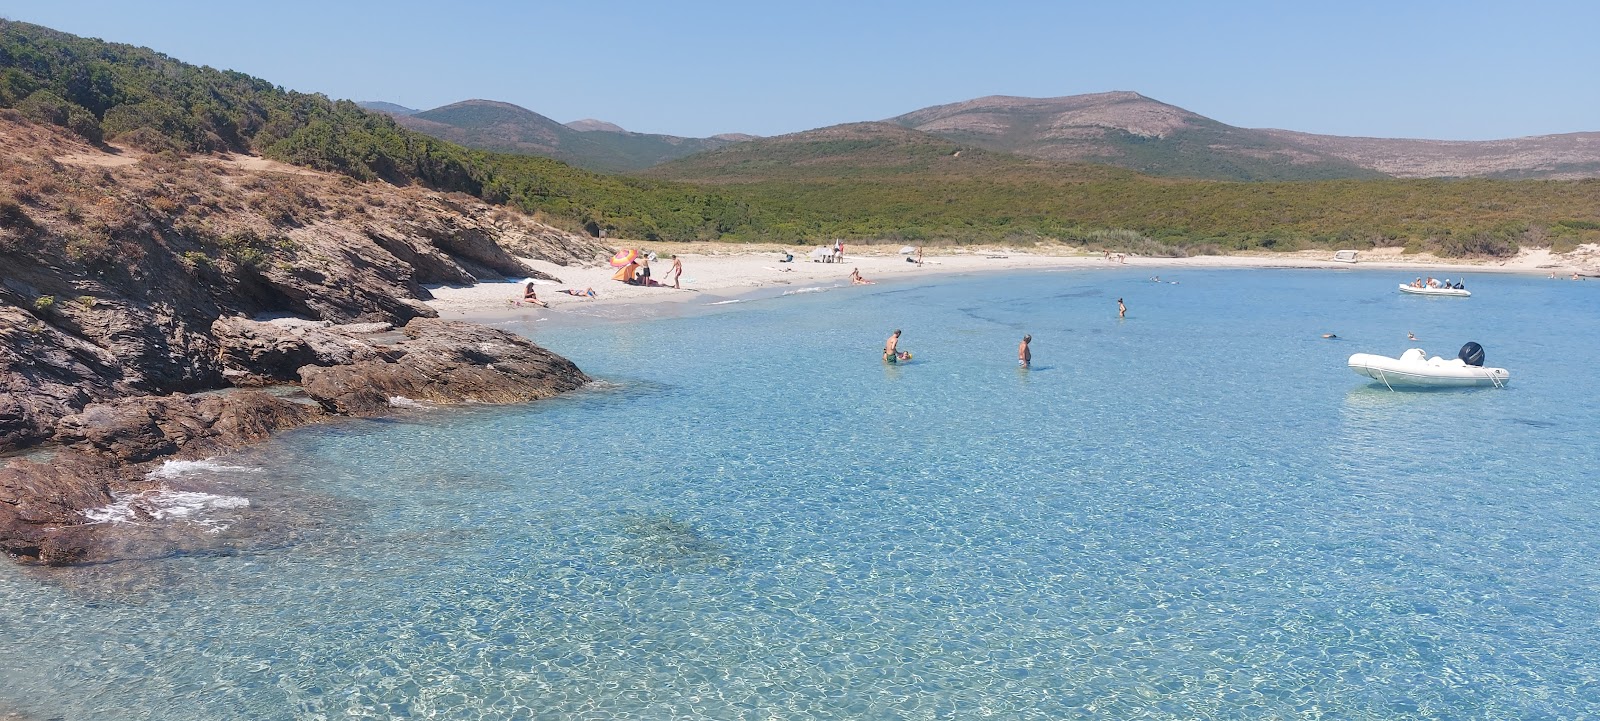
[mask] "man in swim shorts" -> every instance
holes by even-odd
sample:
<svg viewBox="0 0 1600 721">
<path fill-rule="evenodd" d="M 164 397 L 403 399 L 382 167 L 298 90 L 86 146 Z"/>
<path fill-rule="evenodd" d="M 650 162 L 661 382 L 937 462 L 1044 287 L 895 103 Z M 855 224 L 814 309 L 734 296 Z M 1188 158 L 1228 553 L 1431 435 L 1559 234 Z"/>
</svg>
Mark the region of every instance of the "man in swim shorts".
<svg viewBox="0 0 1600 721">
<path fill-rule="evenodd" d="M 1030 347 L 1031 339 L 1031 335 L 1025 334 L 1019 346 L 1018 353 L 1018 363 L 1020 368 L 1031 368 L 1031 351 Z"/>
<path fill-rule="evenodd" d="M 893 364 L 899 362 L 898 341 L 901 335 L 901 330 L 897 328 L 886 341 L 883 357 L 885 362 Z"/>
</svg>

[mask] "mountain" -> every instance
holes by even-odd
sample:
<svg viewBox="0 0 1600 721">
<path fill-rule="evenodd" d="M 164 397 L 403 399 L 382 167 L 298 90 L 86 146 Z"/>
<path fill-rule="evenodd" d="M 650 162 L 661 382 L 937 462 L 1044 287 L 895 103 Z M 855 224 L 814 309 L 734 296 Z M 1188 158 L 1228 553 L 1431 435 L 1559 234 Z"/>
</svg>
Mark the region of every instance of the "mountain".
<svg viewBox="0 0 1600 721">
<path fill-rule="evenodd" d="M 1253 181 L 1391 177 L 1488 177 L 1566 179 L 1600 176 L 1600 133 L 1580 133 L 1491 141 L 1444 141 L 1339 137 L 1280 130 L 1238 128 L 1132 92 L 1112 92 L 1052 98 L 993 96 L 921 109 L 888 121 L 980 147 L 1049 159 L 1104 163 L 1155 175 Z"/>
<path fill-rule="evenodd" d="M 419 111 L 417 110 L 393 103 L 378 101 L 357 101 L 356 104 L 361 108 L 396 116 L 411 115 Z"/>
<path fill-rule="evenodd" d="M 613 124 L 591 119 L 564 125 L 537 113 L 509 103 L 474 99 L 408 115 L 396 115 L 395 120 L 403 127 L 468 147 L 496 152 L 544 156 L 584 168 L 604 172 L 623 172 L 639 170 L 673 159 L 725 146 L 736 141 L 725 138 L 693 138 L 629 132 Z"/>
<path fill-rule="evenodd" d="M 1109 164 L 1153 175 L 1249 181 L 1378 178 L 1384 174 L 1331 154 L 1319 152 L 1262 132 L 1229 126 L 1194 113 L 1126 91 L 1052 98 L 993 96 L 921 109 L 887 121 L 980 147 L 1046 159 Z"/>
</svg>

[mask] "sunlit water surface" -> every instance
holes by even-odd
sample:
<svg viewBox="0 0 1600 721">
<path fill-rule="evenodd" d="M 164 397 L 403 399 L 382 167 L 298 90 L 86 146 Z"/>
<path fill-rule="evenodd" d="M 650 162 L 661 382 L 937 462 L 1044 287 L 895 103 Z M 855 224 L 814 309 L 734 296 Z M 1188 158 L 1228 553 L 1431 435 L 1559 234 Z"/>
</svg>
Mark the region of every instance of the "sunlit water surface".
<svg viewBox="0 0 1600 721">
<path fill-rule="evenodd" d="M 165 520 L 220 539 L 217 550 L 50 572 L 0 565 L 0 705 L 40 719 L 535 718 L 997 718 L 1238 719 L 1575 718 L 1600 714 L 1600 404 L 1594 380 L 1600 345 L 1600 283 L 1481 276 L 1470 300 L 1401 297 L 1390 273 L 1252 270 L 1162 273 L 1064 272 L 946 279 L 938 285 L 847 288 L 770 298 L 639 322 L 511 323 L 602 379 L 592 390 L 521 407 L 407 410 L 398 418 L 308 429 L 174 477 L 228 500 Z M 1351 352 L 1397 355 L 1411 344 L 1448 357 L 1470 339 L 1513 374 L 1509 389 L 1391 394 L 1343 367 Z M 877 350 L 896 326 L 916 360 L 885 368 Z M 1015 344 L 1025 331 L 1035 336 L 1035 369 L 1015 368 Z"/>
</svg>

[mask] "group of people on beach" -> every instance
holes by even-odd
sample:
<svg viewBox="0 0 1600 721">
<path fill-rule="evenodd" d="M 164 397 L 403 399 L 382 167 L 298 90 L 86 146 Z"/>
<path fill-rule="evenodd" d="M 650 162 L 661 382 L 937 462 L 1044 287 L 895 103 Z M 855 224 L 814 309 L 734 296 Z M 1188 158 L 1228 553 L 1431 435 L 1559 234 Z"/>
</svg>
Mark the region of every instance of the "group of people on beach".
<svg viewBox="0 0 1600 721">
<path fill-rule="evenodd" d="M 538 298 L 536 288 L 536 282 L 530 279 L 524 283 L 522 298 L 512 300 L 512 305 L 533 305 L 543 308 L 549 308 L 548 303 Z M 598 298 L 597 292 L 591 286 L 582 290 L 571 288 L 558 289 L 556 292 L 573 296 L 593 300 Z"/>
<path fill-rule="evenodd" d="M 672 264 L 667 273 L 665 281 L 653 281 L 650 263 L 655 255 L 642 253 L 637 253 L 630 262 L 620 268 L 613 278 L 626 284 L 647 287 L 666 287 L 666 280 L 670 280 L 672 288 L 681 289 L 680 283 L 683 270 L 681 259 L 675 254 L 671 256 Z"/>
</svg>

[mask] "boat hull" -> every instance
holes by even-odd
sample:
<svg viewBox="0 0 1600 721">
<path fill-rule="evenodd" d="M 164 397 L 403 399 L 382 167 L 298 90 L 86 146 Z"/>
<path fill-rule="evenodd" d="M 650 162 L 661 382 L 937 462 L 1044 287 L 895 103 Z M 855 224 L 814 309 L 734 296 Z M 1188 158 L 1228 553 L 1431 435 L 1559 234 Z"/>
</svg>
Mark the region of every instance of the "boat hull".
<svg viewBox="0 0 1600 721">
<path fill-rule="evenodd" d="M 1464 289 L 1442 288 L 1418 288 L 1401 283 L 1398 287 L 1401 292 L 1420 295 L 1450 297 L 1471 297 L 1471 292 Z"/>
<path fill-rule="evenodd" d="M 1410 361 L 1369 354 L 1356 354 L 1349 357 L 1348 366 L 1355 373 L 1391 387 L 1428 388 L 1467 387 L 1501 387 L 1509 383 L 1509 371 L 1501 368 L 1490 368 L 1423 361 Z"/>
</svg>

